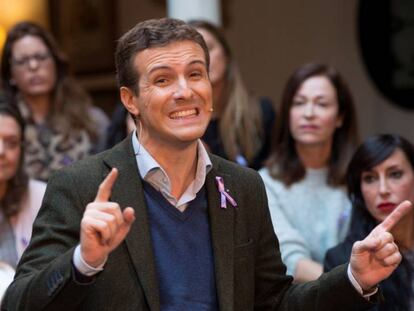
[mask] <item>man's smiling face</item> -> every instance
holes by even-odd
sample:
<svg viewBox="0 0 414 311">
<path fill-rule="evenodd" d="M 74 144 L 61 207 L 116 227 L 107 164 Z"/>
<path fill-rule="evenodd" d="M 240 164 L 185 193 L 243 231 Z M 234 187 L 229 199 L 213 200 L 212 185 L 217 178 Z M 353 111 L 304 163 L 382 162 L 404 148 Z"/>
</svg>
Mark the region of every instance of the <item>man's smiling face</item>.
<svg viewBox="0 0 414 311">
<path fill-rule="evenodd" d="M 157 144 L 177 145 L 193 143 L 202 136 L 210 120 L 212 104 L 212 91 L 207 68 L 204 51 L 197 43 L 186 40 L 174 42 L 162 47 L 149 48 L 140 52 L 135 56 L 134 65 L 138 72 L 139 79 L 138 86 L 138 94 L 133 99 L 136 110 L 131 112 L 138 115 L 142 126 L 141 141 L 144 145 Z"/>
</svg>

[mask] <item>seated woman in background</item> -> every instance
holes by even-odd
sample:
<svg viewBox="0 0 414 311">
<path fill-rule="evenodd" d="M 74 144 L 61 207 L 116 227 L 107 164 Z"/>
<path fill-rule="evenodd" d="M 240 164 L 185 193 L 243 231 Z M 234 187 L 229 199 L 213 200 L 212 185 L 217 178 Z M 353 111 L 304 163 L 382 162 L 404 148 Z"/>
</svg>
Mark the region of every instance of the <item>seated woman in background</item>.
<svg viewBox="0 0 414 311">
<path fill-rule="evenodd" d="M 8 103 L 18 107 L 26 123 L 26 131 L 25 162 L 26 170 L 30 177 L 46 181 L 53 171 L 103 149 L 105 144 L 105 137 L 108 120 L 106 116 L 102 111 L 91 104 L 90 98 L 68 74 L 68 63 L 51 36 L 40 27 L 30 22 L 21 22 L 13 27 L 8 33 L 3 50 L 1 62 L 1 75 L 5 98 Z"/>
<path fill-rule="evenodd" d="M 24 122 L 17 109 L 4 103 L 0 103 L 0 261 L 5 262 L 11 266 L 16 268 L 17 263 L 30 240 L 32 231 L 32 224 L 41 205 L 41 202 L 46 188 L 46 184 L 42 182 L 33 180 L 28 178 L 23 167 L 24 151 Z"/>
<path fill-rule="evenodd" d="M 338 72 L 327 65 L 313 63 L 302 66 L 294 72 L 288 81 L 283 93 L 282 102 L 279 108 L 271 154 L 264 169 L 260 173 L 265 183 L 273 225 L 279 239 L 282 258 L 287 267 L 287 272 L 293 275 L 296 282 L 310 281 L 319 277 L 323 270 L 322 262 L 327 249 L 342 241 L 346 234 L 351 205 L 348 199 L 343 185 L 346 167 L 358 143 L 355 111 L 351 94 Z"/>
<path fill-rule="evenodd" d="M 112 148 L 115 145 L 125 139 L 127 135 L 135 129 L 136 129 L 135 123 L 131 116 L 125 108 L 123 104 L 119 103 L 116 106 L 111 118 L 110 123 L 107 129 L 107 134 L 106 149 Z"/>
<path fill-rule="evenodd" d="M 11 283 L 13 279 L 15 274 L 15 270 L 5 263 L 0 261 L 0 305 L 2 301 L 2 299 L 8 287 Z"/>
<path fill-rule="evenodd" d="M 242 165 L 258 169 L 262 166 L 270 151 L 271 131 L 275 118 L 275 114 L 272 104 L 268 99 L 255 97 L 248 94 L 228 44 L 220 30 L 212 24 L 202 21 L 192 21 L 188 23 L 196 28 L 203 37 L 209 50 L 210 58 L 209 75 L 213 90 L 213 103 L 214 109 L 210 123 L 202 139 L 207 144 L 209 151 L 220 156 L 236 162 Z"/>
<path fill-rule="evenodd" d="M 333 248 L 327 251 L 324 263 L 324 270 L 328 271 L 339 265 L 347 262 L 354 242 L 362 239 L 379 223 L 385 219 L 398 204 L 405 200 L 414 201 L 414 146 L 402 137 L 395 135 L 384 134 L 368 138 L 358 149 L 352 159 L 348 168 L 347 175 L 348 192 L 353 206 L 350 229 L 345 241 Z M 413 284 L 414 262 L 414 216 L 411 211 L 392 231 L 395 241 L 403 256 L 402 262 L 392 275 L 380 284 L 386 302 L 371 309 L 380 311 L 403 310 L 414 310 L 414 293 Z"/>
</svg>

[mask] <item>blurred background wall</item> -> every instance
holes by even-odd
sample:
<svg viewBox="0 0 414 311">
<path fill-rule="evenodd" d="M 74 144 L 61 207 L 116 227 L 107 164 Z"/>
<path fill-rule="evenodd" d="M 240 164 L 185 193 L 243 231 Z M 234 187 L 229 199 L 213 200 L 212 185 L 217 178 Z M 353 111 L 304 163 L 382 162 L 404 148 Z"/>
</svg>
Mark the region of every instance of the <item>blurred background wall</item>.
<svg viewBox="0 0 414 311">
<path fill-rule="evenodd" d="M 414 121 L 414 97 L 411 110 L 401 108 L 382 95 L 370 78 L 362 59 L 358 39 L 358 0 L 294 0 L 286 1 L 264 0 L 256 2 L 249 0 L 221 0 L 223 11 L 223 25 L 248 86 L 256 94 L 269 96 L 277 106 L 285 82 L 294 69 L 305 62 L 314 61 L 327 62 L 338 68 L 347 81 L 354 96 L 359 116 L 359 123 L 362 136 L 383 132 L 392 132 L 401 134 L 414 142 L 414 131 L 410 128 Z M 57 37 L 62 46 L 71 51 L 72 63 L 79 64 L 73 68 L 76 75 L 93 96 L 96 104 L 110 114 L 118 98 L 112 59 L 113 49 L 117 38 L 138 22 L 146 19 L 166 16 L 167 12 L 166 0 L 0 0 L 0 41 L 2 33 L 10 27 L 11 7 L 21 5 L 14 14 L 14 20 L 29 19 L 36 21 L 49 28 Z M 75 18 L 69 18 L 67 14 L 73 14 Z"/>
</svg>

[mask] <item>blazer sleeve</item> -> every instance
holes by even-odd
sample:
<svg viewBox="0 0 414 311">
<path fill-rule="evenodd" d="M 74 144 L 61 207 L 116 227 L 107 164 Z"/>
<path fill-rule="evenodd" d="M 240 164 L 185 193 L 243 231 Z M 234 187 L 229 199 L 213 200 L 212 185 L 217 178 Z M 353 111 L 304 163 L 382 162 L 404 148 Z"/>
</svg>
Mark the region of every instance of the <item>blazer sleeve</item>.
<svg viewBox="0 0 414 311">
<path fill-rule="evenodd" d="M 276 310 L 281 311 L 294 310 L 317 311 L 330 311 L 367 310 L 373 306 L 373 303 L 368 301 L 360 295 L 351 283 L 347 275 L 347 265 L 342 265 L 337 267 L 331 271 L 322 275 L 318 280 L 302 284 L 292 284 L 292 278 L 285 275 L 286 268 L 281 260 L 277 238 L 274 233 L 263 183 L 260 179 L 261 189 L 257 192 L 260 196 L 261 208 L 263 212 L 261 217 L 261 230 L 256 259 L 256 281 L 255 310 Z"/>
<path fill-rule="evenodd" d="M 72 259 L 74 248 L 79 242 L 80 222 L 87 202 L 81 200 L 81 194 L 88 193 L 88 188 L 74 182 L 68 170 L 59 170 L 50 180 L 45 195 L 42 206 L 34 223 L 32 239 L 17 268 L 15 279 L 8 289 L 3 300 L 2 310 L 57 310 L 63 306 L 70 311 L 78 308 L 82 300 L 87 294 L 87 286 L 75 282 L 72 276 Z M 88 196 L 93 199 L 92 195 Z"/>
</svg>

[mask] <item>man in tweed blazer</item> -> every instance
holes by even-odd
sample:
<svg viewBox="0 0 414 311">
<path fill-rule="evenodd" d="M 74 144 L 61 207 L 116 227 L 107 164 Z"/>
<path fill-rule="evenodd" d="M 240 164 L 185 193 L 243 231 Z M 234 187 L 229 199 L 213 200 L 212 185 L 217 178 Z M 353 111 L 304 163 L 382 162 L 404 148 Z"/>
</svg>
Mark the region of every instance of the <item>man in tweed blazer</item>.
<svg viewBox="0 0 414 311">
<path fill-rule="evenodd" d="M 208 50 L 201 36 L 192 28 L 180 21 L 169 19 L 148 21 L 138 24 L 120 39 L 116 55 L 118 77 L 122 102 L 137 121 L 138 130 L 112 149 L 77 163 L 58 172 L 50 179 L 41 210 L 34 225 L 33 238 L 18 267 L 16 279 L 8 289 L 1 310 L 220 310 L 224 311 L 265 310 L 365 310 L 377 299 L 376 284 L 391 274 L 402 259 L 388 230 L 412 207 L 405 202 L 365 239 L 355 244 L 349 265 L 341 266 L 324 275 L 318 281 L 294 286 L 280 258 L 278 243 L 271 224 L 264 187 L 257 173 L 207 153 L 199 140 L 208 124 L 212 110 L 211 87 L 208 76 L 209 59 Z M 147 187 L 155 188 L 171 206 L 184 213 L 191 208 L 193 198 L 203 193 L 209 237 L 198 242 L 209 246 L 213 260 L 207 264 L 213 268 L 213 281 L 208 284 L 196 283 L 193 275 L 177 275 L 177 283 L 165 284 L 158 268 L 163 255 L 174 254 L 175 243 L 167 250 L 158 248 L 157 228 L 150 216 L 153 206 Z M 167 275 L 172 274 L 180 262 L 172 257 L 163 262 Z M 180 287 L 185 295 L 175 291 L 183 277 L 191 282 L 192 288 Z M 197 287 L 214 289 L 204 296 L 195 293 Z M 190 265 L 199 258 L 190 252 Z M 169 295 L 171 289 L 178 297 Z"/>
</svg>

